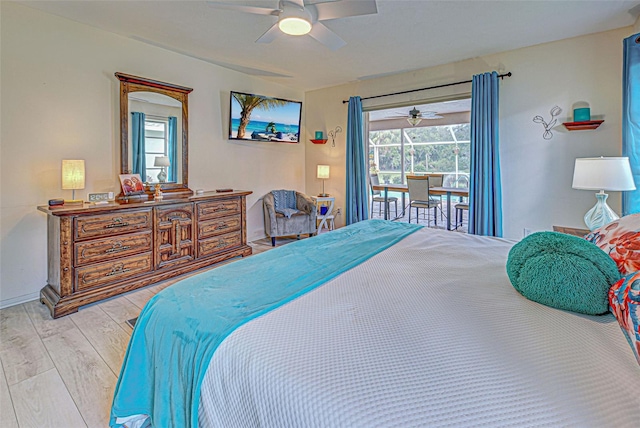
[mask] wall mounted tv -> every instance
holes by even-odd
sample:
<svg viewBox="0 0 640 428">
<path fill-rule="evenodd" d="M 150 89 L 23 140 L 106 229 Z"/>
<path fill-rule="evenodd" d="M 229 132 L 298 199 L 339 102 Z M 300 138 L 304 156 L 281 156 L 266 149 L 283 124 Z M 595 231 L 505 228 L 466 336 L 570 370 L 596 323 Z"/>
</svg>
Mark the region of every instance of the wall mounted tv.
<svg viewBox="0 0 640 428">
<path fill-rule="evenodd" d="M 231 91 L 230 102 L 230 112 L 229 139 L 241 140 L 298 143 L 300 136 L 300 127 L 302 102 L 245 93 Z"/>
</svg>

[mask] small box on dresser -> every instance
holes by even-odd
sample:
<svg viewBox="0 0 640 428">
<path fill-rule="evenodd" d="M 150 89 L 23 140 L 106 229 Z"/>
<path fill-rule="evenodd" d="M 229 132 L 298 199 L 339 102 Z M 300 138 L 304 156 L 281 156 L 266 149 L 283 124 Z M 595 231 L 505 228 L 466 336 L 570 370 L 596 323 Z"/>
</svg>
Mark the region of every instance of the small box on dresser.
<svg viewBox="0 0 640 428">
<path fill-rule="evenodd" d="M 77 311 L 79 307 L 226 260 L 233 257 L 251 255 L 251 247 L 246 244 L 246 197 L 251 191 L 234 191 L 225 193 L 207 192 L 187 198 L 148 203 L 89 205 L 51 210 L 48 206 L 39 206 L 39 210 L 47 213 L 48 229 L 48 283 L 41 291 L 41 301 L 47 305 L 55 318 Z"/>
</svg>

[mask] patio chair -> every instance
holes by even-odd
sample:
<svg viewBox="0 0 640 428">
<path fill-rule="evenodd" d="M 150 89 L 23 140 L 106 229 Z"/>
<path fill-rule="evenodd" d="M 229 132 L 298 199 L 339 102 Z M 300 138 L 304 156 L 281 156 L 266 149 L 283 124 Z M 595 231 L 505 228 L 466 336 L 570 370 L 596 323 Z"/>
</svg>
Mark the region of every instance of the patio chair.
<svg viewBox="0 0 640 428">
<path fill-rule="evenodd" d="M 425 209 L 427 216 L 427 225 L 430 221 L 430 209 L 434 209 L 434 223 L 437 227 L 437 209 L 441 204 L 441 200 L 430 197 L 429 192 L 430 176 L 426 175 L 407 175 L 407 184 L 409 196 L 409 215 L 408 222 L 411 223 L 411 209 L 416 208 L 416 222 L 419 223 L 419 209 Z M 440 184 L 442 179 L 440 175 Z M 437 178 L 433 179 L 437 182 Z"/>
<path fill-rule="evenodd" d="M 369 182 L 371 193 L 371 211 L 370 216 L 373 217 L 374 203 L 379 202 L 379 215 L 383 214 L 382 213 L 382 206 L 384 203 L 385 199 L 380 190 L 374 190 L 372 186 L 375 185 L 379 185 L 379 176 L 376 174 L 369 174 Z M 395 205 L 395 216 L 398 217 L 397 205 L 398 199 L 397 197 L 389 196 L 387 199 L 387 205 L 386 209 L 389 214 L 390 212 L 390 205 L 393 201 Z"/>
<path fill-rule="evenodd" d="M 463 225 L 463 216 L 465 209 L 468 213 L 469 209 L 469 203 L 459 203 L 455 205 L 455 228 L 456 230 Z"/>
<path fill-rule="evenodd" d="M 429 188 L 436 187 L 441 187 L 445 186 L 445 178 L 444 174 L 429 173 L 425 175 L 429 177 Z M 438 208 L 440 211 L 441 216 L 441 220 L 444 220 L 444 212 L 442 208 L 442 195 L 430 195 L 431 199 L 436 199 L 436 198 L 440 200 L 440 205 Z"/>
</svg>

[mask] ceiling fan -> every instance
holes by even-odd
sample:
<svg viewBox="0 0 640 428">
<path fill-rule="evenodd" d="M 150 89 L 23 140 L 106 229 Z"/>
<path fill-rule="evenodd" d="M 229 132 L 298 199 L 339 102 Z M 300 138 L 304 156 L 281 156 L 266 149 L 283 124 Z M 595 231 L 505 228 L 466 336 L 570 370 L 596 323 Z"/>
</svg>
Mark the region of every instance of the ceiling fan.
<svg viewBox="0 0 640 428">
<path fill-rule="evenodd" d="M 417 126 L 423 119 L 429 120 L 442 118 L 443 116 L 439 115 L 433 111 L 428 111 L 422 112 L 415 107 L 409 111 L 408 116 L 398 116 L 388 117 L 389 119 L 396 118 L 406 118 L 409 123 L 413 126 Z"/>
<path fill-rule="evenodd" d="M 275 16 L 279 20 L 255 42 L 260 43 L 270 43 L 282 32 L 289 35 L 302 35 L 307 34 L 334 51 L 346 45 L 345 41 L 319 21 L 337 19 L 347 17 L 373 14 L 377 13 L 376 0 L 338 0 L 304 4 L 304 0 L 279 0 L 277 9 L 259 7 L 209 1 L 207 2 L 209 6 L 222 9 L 234 10 L 254 14 Z"/>
</svg>

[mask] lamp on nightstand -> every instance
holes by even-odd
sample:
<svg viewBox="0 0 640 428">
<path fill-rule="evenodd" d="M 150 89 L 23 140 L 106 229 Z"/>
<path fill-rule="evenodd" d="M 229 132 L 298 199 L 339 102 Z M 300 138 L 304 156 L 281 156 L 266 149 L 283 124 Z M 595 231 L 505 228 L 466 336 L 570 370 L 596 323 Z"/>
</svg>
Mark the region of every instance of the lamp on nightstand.
<svg viewBox="0 0 640 428">
<path fill-rule="evenodd" d="M 606 200 L 608 196 L 604 191 L 627 191 L 636 189 L 630 167 L 628 157 L 600 157 L 596 158 L 576 158 L 575 163 L 572 188 L 576 189 L 589 190 L 600 190 L 596 194 L 597 204 L 585 214 L 584 221 L 588 228 L 592 231 L 619 218 L 617 214 L 607 205 Z"/>
<path fill-rule="evenodd" d="M 324 197 L 330 196 L 329 195 L 325 193 L 325 180 L 329 178 L 330 176 L 330 166 L 326 165 L 317 165 L 317 178 L 323 180 L 323 189 L 322 193 L 317 196 Z"/>
</svg>

